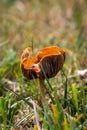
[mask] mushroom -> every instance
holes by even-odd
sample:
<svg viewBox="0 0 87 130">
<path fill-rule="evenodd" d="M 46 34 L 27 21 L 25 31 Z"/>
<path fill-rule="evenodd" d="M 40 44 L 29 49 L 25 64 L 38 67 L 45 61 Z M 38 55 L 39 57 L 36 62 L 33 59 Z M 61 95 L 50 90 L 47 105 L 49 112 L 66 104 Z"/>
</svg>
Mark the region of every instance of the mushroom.
<svg viewBox="0 0 87 130">
<path fill-rule="evenodd" d="M 39 78 L 41 91 L 43 91 L 44 94 L 44 80 L 47 76 L 48 79 L 54 77 L 59 71 L 60 70 L 62 69 L 65 59 L 65 51 L 62 49 L 56 46 L 51 46 L 49 47 L 43 48 L 35 55 L 37 56 L 30 56 L 30 50 L 31 50 L 30 48 L 26 48 L 23 52 L 21 58 L 21 68 L 23 75 L 29 79 L 30 80 L 35 78 Z"/>
</svg>

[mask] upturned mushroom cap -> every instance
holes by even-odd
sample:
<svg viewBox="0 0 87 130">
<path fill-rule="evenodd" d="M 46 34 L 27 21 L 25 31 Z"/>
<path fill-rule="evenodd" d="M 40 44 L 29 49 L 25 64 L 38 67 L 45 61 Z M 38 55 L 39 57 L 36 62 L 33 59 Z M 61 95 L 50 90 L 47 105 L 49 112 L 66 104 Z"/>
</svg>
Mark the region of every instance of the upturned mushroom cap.
<svg viewBox="0 0 87 130">
<path fill-rule="evenodd" d="M 55 46 L 51 46 L 51 47 L 44 48 L 40 51 L 37 53 L 36 57 L 30 57 L 29 52 L 30 54 L 30 49 L 27 48 L 27 50 L 26 48 L 22 54 L 21 63 L 21 67 L 23 75 L 29 79 L 31 79 L 41 77 L 44 79 L 45 79 L 44 72 L 47 78 L 49 78 L 54 77 L 59 71 L 60 70 L 62 69 L 65 59 L 65 52 L 64 50 L 60 48 Z"/>
<path fill-rule="evenodd" d="M 21 61 L 23 61 L 23 60 L 28 58 L 30 53 L 31 48 L 27 47 L 29 48 L 26 48 L 23 52 L 21 56 Z"/>
</svg>

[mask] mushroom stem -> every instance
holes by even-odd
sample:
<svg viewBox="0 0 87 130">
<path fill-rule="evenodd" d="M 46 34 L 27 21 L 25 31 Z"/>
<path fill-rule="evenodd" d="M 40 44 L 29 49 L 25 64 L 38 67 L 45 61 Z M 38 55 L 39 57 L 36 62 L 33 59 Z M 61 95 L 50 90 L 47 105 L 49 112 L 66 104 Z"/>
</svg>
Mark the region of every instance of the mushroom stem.
<svg viewBox="0 0 87 130">
<path fill-rule="evenodd" d="M 43 87 L 45 87 L 44 83 L 44 79 L 41 77 L 39 77 L 40 90 L 41 94 L 41 98 L 42 102 L 45 98 L 44 99 L 45 95 L 45 88 Z"/>
</svg>

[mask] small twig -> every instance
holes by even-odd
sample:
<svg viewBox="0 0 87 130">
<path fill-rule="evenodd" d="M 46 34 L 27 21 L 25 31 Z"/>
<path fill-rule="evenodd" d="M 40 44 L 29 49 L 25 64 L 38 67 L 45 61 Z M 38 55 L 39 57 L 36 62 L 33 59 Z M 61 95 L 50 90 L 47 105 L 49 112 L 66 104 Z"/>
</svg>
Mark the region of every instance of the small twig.
<svg viewBox="0 0 87 130">
<path fill-rule="evenodd" d="M 20 120 L 14 124 L 14 127 L 18 126 L 25 120 L 29 118 L 30 119 L 33 115 L 34 117 L 34 113 L 32 111 L 32 113 L 27 115 Z"/>
<path fill-rule="evenodd" d="M 31 40 L 32 48 L 31 46 L 32 50 L 32 57 L 34 54 L 34 50 L 33 52 L 34 48 L 33 40 L 33 36 Z"/>
<path fill-rule="evenodd" d="M 74 74 L 74 75 L 67 76 L 67 80 L 68 79 L 74 78 L 78 76 L 78 74 Z"/>
<path fill-rule="evenodd" d="M 69 120 L 73 120 L 75 119 L 66 112 L 64 112 L 65 114 L 69 119 Z"/>
<path fill-rule="evenodd" d="M 42 130 L 41 129 L 39 121 L 39 115 L 38 115 L 36 110 L 36 106 L 33 100 L 30 102 L 32 102 L 34 110 L 36 121 L 37 127 L 38 125 L 38 130 Z"/>
</svg>

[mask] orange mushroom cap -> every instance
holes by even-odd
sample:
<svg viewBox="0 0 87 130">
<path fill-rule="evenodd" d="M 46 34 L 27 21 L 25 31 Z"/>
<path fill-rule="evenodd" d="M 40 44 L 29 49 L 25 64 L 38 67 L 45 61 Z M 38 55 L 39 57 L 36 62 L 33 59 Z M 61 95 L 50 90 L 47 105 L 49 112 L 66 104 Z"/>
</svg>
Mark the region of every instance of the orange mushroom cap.
<svg viewBox="0 0 87 130">
<path fill-rule="evenodd" d="M 62 49 L 58 47 L 54 46 L 50 46 L 50 47 L 43 48 L 42 50 L 37 53 L 36 57 L 30 57 L 29 52 L 30 54 L 30 49 L 28 48 L 26 48 L 22 54 L 21 63 L 21 67 L 23 75 L 29 79 L 31 79 L 41 77 L 44 79 L 45 78 L 44 74 L 44 72 L 48 79 L 49 78 L 54 77 L 58 72 L 58 71 L 62 69 L 64 61 L 65 61 L 65 51 Z M 43 67 L 43 71 L 42 69 Z"/>
</svg>

